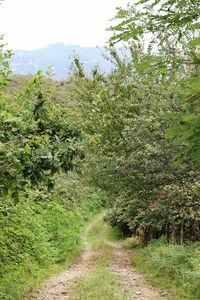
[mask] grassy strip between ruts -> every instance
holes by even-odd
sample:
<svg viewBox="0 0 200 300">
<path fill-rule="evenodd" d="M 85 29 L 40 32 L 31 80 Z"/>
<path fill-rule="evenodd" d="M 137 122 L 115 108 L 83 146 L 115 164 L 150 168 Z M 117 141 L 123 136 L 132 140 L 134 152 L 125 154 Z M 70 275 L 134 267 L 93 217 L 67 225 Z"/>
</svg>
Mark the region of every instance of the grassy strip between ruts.
<svg viewBox="0 0 200 300">
<path fill-rule="evenodd" d="M 134 261 L 136 266 L 136 270 L 145 274 L 147 279 L 153 286 L 161 287 L 168 290 L 166 297 L 167 300 L 196 300 L 200 299 L 200 285 L 199 281 L 200 277 L 200 244 L 196 243 L 189 245 L 168 244 L 165 238 L 161 238 L 158 240 L 153 241 L 147 246 L 142 248 L 138 246 L 133 247 L 136 240 L 133 238 L 125 240 L 125 245 L 129 248 L 130 256 Z"/>
<path fill-rule="evenodd" d="M 119 285 L 118 278 L 115 276 L 110 272 L 109 272 L 105 266 L 96 266 L 86 277 L 82 277 L 75 281 L 73 285 L 73 291 L 72 289 L 73 294 L 70 299 L 77 300 L 89 300 L 93 299 L 93 300 L 97 299 L 102 300 L 128 300 L 128 298 L 125 294 L 121 289 Z"/>
<path fill-rule="evenodd" d="M 70 299 L 77 300 L 81 299 L 82 300 L 98 299 L 101 300 L 110 300 L 114 299 L 119 300 L 128 300 L 128 297 L 121 288 L 119 278 L 111 273 L 108 269 L 107 265 L 112 258 L 112 249 L 106 242 L 106 238 L 113 237 L 111 238 L 115 239 L 115 233 L 103 220 L 102 215 L 99 215 L 87 233 L 86 240 L 89 244 L 92 250 L 95 251 L 95 266 L 86 276 L 82 276 L 76 279 L 73 283 L 71 288 L 71 292 Z"/>
</svg>

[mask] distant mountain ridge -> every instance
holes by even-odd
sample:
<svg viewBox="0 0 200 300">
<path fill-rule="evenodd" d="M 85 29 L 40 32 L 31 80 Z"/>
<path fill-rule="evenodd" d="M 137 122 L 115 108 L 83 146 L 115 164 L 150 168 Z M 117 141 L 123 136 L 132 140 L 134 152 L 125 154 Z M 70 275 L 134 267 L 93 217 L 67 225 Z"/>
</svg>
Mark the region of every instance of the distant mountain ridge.
<svg viewBox="0 0 200 300">
<path fill-rule="evenodd" d="M 94 66 L 98 64 L 104 72 L 108 72 L 112 69 L 112 64 L 104 58 L 105 50 L 104 48 L 86 47 L 82 47 L 78 45 L 66 45 L 62 43 L 56 43 L 40 49 L 31 51 L 27 50 L 15 50 L 14 53 L 15 54 L 11 59 L 11 68 L 14 74 L 23 74 L 23 75 L 36 73 L 39 70 L 46 71 L 51 64 L 54 68 L 55 75 L 55 79 L 59 80 L 63 80 L 69 76 L 69 69 L 71 61 L 70 62 L 70 57 L 74 52 L 79 55 L 84 66 L 86 73 L 89 74 L 91 70 Z"/>
</svg>

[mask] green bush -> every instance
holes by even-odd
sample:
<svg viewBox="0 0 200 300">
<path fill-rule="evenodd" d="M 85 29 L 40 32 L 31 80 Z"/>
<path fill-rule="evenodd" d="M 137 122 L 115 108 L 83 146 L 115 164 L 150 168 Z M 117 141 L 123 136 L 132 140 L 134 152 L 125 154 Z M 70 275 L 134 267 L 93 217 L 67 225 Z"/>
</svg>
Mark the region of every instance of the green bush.
<svg viewBox="0 0 200 300">
<path fill-rule="evenodd" d="M 196 243 L 188 245 L 167 244 L 165 237 L 158 240 L 153 241 L 146 247 L 142 249 L 135 250 L 136 256 L 136 264 L 140 270 L 147 273 L 150 277 L 151 282 L 164 287 L 171 288 L 174 292 L 174 298 L 169 299 L 200 299 L 200 287 L 199 283 L 200 273 L 200 243 Z"/>
<path fill-rule="evenodd" d="M 95 212 L 99 211 L 102 204 L 100 197 L 101 194 L 99 190 L 86 186 L 74 173 L 58 178 L 54 191 L 50 194 L 47 193 L 45 188 L 39 190 L 23 192 L 20 197 L 20 201 L 15 204 L 11 202 L 9 198 L 5 199 L 1 199 L 1 208 L 0 225 L 1 229 L 0 236 L 0 299 L 22 299 L 27 292 L 39 282 L 55 270 L 55 265 L 65 262 L 69 262 L 80 254 L 82 250 L 81 237 L 81 231 L 85 223 Z M 27 276 L 29 279 L 27 283 Z"/>
</svg>

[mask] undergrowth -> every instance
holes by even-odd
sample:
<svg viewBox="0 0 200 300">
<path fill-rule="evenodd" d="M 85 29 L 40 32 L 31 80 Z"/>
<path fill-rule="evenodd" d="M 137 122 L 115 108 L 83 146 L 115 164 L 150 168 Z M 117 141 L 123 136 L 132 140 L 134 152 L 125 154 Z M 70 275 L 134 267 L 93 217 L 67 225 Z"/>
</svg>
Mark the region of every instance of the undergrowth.
<svg viewBox="0 0 200 300">
<path fill-rule="evenodd" d="M 146 273 L 148 278 L 153 285 L 169 289 L 169 293 L 167 297 L 168 300 L 180 300 L 184 299 L 191 300 L 196 300 L 200 299 L 200 285 L 199 281 L 200 277 L 200 244 L 196 243 L 189 245 L 168 244 L 165 238 L 162 238 L 156 241 L 152 241 L 147 247 L 141 248 L 139 247 L 135 249 L 133 255 L 136 266 L 139 271 Z"/>
<path fill-rule="evenodd" d="M 0 213 L 3 212 L 0 219 L 0 225 L 1 229 L 0 236 L 0 299 L 13 300 L 21 299 L 29 292 L 51 274 L 60 270 L 63 265 L 67 265 L 80 255 L 82 251 L 81 232 L 83 227 L 92 216 L 101 209 L 103 196 L 100 190 L 89 187 L 83 183 L 77 175 L 71 174 L 67 176 L 60 176 L 57 180 L 55 188 L 50 194 L 43 190 L 27 191 L 21 195 L 20 200 L 15 204 L 8 198 L 2 201 Z"/>
</svg>

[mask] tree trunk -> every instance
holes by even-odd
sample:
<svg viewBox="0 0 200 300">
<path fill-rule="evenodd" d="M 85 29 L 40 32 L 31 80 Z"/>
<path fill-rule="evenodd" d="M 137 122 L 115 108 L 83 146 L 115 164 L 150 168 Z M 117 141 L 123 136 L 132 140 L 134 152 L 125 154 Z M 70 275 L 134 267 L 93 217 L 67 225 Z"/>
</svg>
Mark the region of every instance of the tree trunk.
<svg viewBox="0 0 200 300">
<path fill-rule="evenodd" d="M 172 227 L 171 236 L 171 243 L 174 244 L 175 242 L 175 237 L 176 231 L 174 226 Z"/>
<path fill-rule="evenodd" d="M 182 245 L 184 241 L 184 217 L 182 217 L 181 227 L 180 232 L 180 244 Z"/>
</svg>

